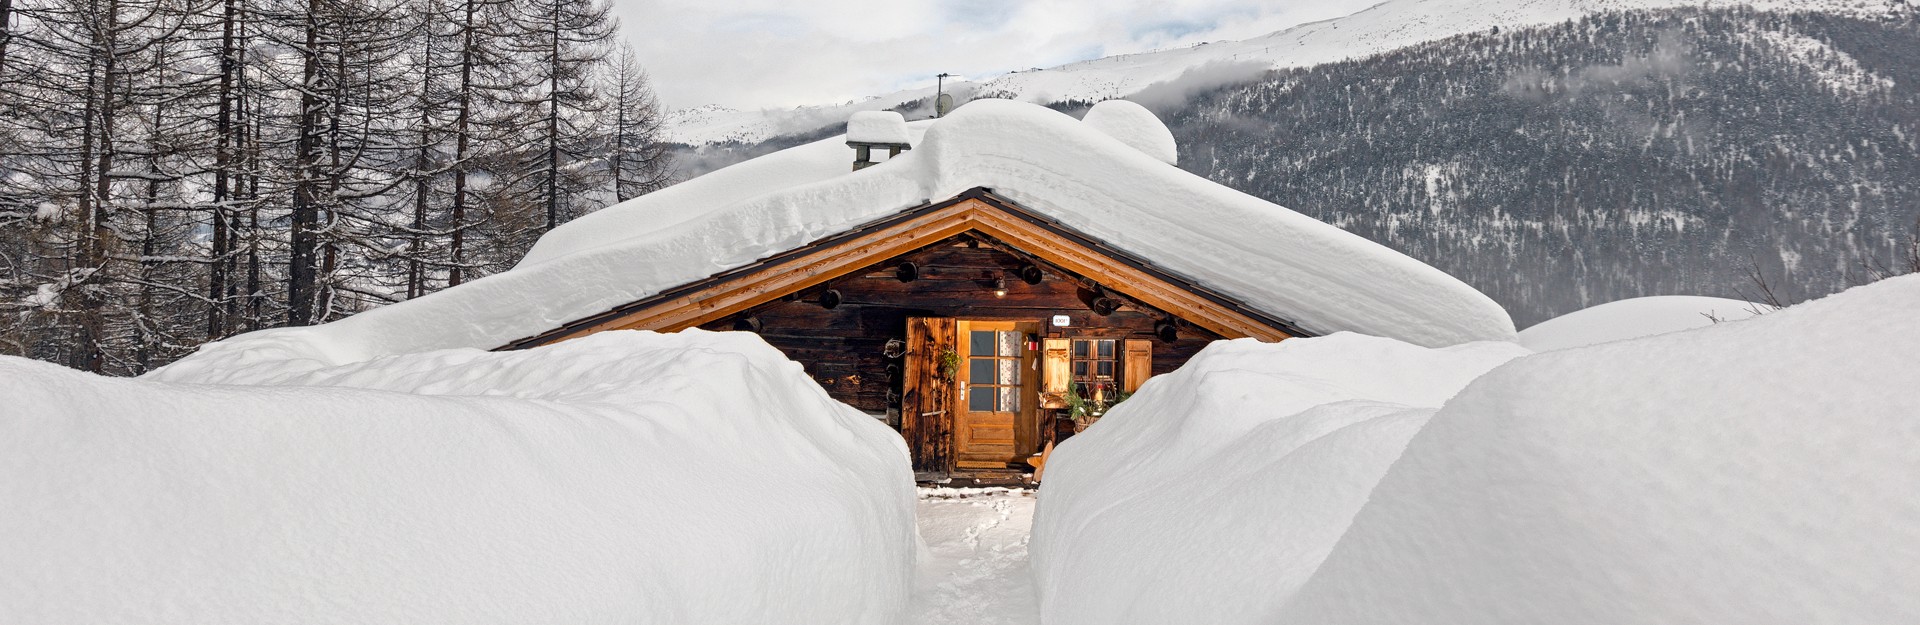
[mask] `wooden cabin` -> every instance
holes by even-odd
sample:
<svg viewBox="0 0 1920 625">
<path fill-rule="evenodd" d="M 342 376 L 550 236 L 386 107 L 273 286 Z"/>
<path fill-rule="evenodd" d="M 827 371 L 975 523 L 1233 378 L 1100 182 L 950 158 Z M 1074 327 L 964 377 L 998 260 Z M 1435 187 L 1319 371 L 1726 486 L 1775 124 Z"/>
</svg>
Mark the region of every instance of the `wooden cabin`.
<svg viewBox="0 0 1920 625">
<path fill-rule="evenodd" d="M 1030 472 L 1037 453 L 1075 430 L 1065 418 L 1076 400 L 1108 401 L 1180 366 L 1213 340 L 1247 338 L 1271 341 L 1349 329 L 1432 345 L 1512 336 L 1512 323 L 1497 305 L 1449 276 L 1374 243 L 1174 168 L 1172 135 L 1138 105 L 1103 103 L 1112 121 L 1080 121 L 1033 105 L 978 101 L 937 122 L 917 122 L 912 131 L 866 114 L 845 139 L 857 159 L 820 164 L 821 144 L 763 157 L 575 222 L 549 235 L 509 277 L 545 294 L 517 319 L 501 312 L 499 327 L 521 327 L 608 300 L 609 293 L 636 293 L 631 302 L 577 314 L 571 321 L 507 343 L 502 349 L 528 348 L 614 329 L 752 331 L 796 361 L 833 397 L 889 423 L 905 438 L 921 478 Z M 678 250 L 711 250 L 715 271 L 695 278 Z M 624 262 L 664 262 L 645 280 L 618 275 Z M 553 289 L 542 279 L 606 285 L 606 294 Z M 436 307 L 484 308 L 479 292 L 471 297 L 442 296 Z M 910 205 L 900 198 L 945 187 L 960 189 Z M 668 211 L 662 224 L 647 223 L 647 210 Z M 927 149 L 904 143 L 924 133 Z"/>
<path fill-rule="evenodd" d="M 916 472 L 932 475 L 1026 469 L 1046 444 L 1068 433 L 1069 393 L 1094 401 L 1137 390 L 1150 376 L 1177 368 L 1212 340 L 1247 337 L 1276 341 L 1306 332 L 1036 214 L 978 187 L 955 198 L 913 209 L 753 264 L 713 276 L 511 344 L 524 348 L 615 329 L 751 331 L 799 362 L 834 398 L 884 419 L 909 441 Z"/>
</svg>

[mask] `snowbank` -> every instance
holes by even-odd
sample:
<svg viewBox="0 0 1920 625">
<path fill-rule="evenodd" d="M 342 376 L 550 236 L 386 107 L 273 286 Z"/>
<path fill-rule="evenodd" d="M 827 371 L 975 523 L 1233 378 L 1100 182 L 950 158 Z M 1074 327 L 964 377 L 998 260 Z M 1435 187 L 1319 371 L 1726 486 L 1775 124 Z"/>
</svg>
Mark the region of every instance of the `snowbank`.
<svg viewBox="0 0 1920 625">
<path fill-rule="evenodd" d="M 1477 343 L 1433 351 L 1380 337 L 1342 334 L 1268 344 L 1247 340 L 1214 343 L 1176 372 L 1149 380 L 1140 392 L 1091 428 L 1057 448 L 1047 468 L 1032 545 L 1045 622 L 1056 624 L 1263 623 L 1314 572 L 1383 473 L 1435 408 L 1478 375 L 1526 352 L 1511 343 Z"/>
<path fill-rule="evenodd" d="M 1041 491 L 1031 553 L 1047 623 L 1228 623 L 1582 625 L 1920 623 L 1920 396 L 1911 391 L 1920 337 L 1920 276 L 1909 275 L 1745 321 L 1517 358 L 1519 347 L 1476 344 L 1435 351 L 1349 334 L 1266 345 L 1217 342 L 1175 373 L 1156 378 L 1099 424 L 1057 448 Z"/>
<path fill-rule="evenodd" d="M 1713 325 L 1717 321 L 1731 321 L 1749 318 L 1766 308 L 1763 304 L 1724 298 L 1693 296 L 1654 296 L 1623 300 L 1597 305 L 1536 324 L 1519 333 L 1519 342 L 1533 351 L 1549 351 L 1649 336 Z"/>
<path fill-rule="evenodd" d="M 883 425 L 829 398 L 800 368 L 751 334 L 688 332 L 672 335 L 615 331 L 521 353 L 444 350 L 280 376 L 275 387 L 206 386 L 96 377 L 37 362 L 0 357 L 0 599 L 0 623 L 588 623 L 894 623 L 905 614 L 913 567 L 915 495 L 903 443 Z"/>
<path fill-rule="evenodd" d="M 1542 354 L 1513 362 L 1475 382 L 1436 414 L 1383 481 L 1319 573 L 1272 623 L 1439 623 L 1605 625 L 1707 624 L 1920 623 L 1920 406 L 1913 384 L 1920 331 L 1920 275 L 1896 278 L 1744 321 L 1642 339 Z"/>
<path fill-rule="evenodd" d="M 1030 104 L 987 100 L 971 102 L 943 119 L 909 125 L 922 135 L 911 152 L 850 174 L 852 152 L 839 137 L 769 155 L 585 216 L 546 235 L 516 269 L 321 326 L 257 332 L 213 344 L 156 374 L 157 379 L 180 381 L 242 381 L 249 367 L 266 366 L 293 372 L 397 354 L 463 347 L 492 348 L 924 204 L 983 186 L 1065 224 L 1317 333 L 1356 331 L 1431 346 L 1514 338 L 1512 320 L 1494 301 L 1444 272 L 1330 225 L 1174 168 L 1064 114 Z"/>
<path fill-rule="evenodd" d="M 1083 123 L 1169 165 L 1177 164 L 1177 142 L 1170 130 L 1151 111 L 1136 103 L 1123 100 L 1109 100 L 1098 103 L 1091 107 L 1082 119 Z"/>
</svg>

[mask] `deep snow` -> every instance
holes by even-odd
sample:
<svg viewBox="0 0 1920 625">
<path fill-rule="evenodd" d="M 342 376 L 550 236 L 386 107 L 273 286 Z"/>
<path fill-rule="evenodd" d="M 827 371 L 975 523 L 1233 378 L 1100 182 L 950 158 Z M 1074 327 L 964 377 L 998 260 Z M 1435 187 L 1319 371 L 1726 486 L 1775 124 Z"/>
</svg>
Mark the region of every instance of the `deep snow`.
<svg viewBox="0 0 1920 625">
<path fill-rule="evenodd" d="M 796 364 L 749 333 L 609 332 L 540 349 L 503 353 L 455 350 L 400 356 L 280 378 L 269 387 L 215 386 L 105 378 L 32 361 L 0 356 L 0 623 L 866 623 L 890 625 L 905 616 L 915 551 L 912 480 L 902 440 L 884 425 L 828 397 Z"/>
<path fill-rule="evenodd" d="M 1088 430 L 1056 448 L 1047 466 L 1032 546 L 1044 617 L 1049 624 L 1259 623 L 1303 584 L 1338 540 L 1376 482 L 1434 410 L 1475 377 L 1527 351 L 1509 343 L 1475 343 L 1436 351 L 1378 337 L 1343 334 L 1271 344 L 1245 340 L 1212 343 L 1178 371 L 1156 377 Z"/>
<path fill-rule="evenodd" d="M 1029 570 L 1026 526 L 1036 503 L 1022 491 L 914 490 L 898 435 L 828 397 L 791 362 L 750 334 L 611 332 L 524 352 L 440 351 L 270 376 L 273 386 L 216 386 L 102 378 L 24 359 L 0 358 L 0 578 L 0 623 L 452 622 L 1036 623 L 1420 623 L 1621 625 L 1920 623 L 1920 424 L 1920 397 L 1908 391 L 1920 336 L 1920 277 L 1906 276 L 1743 321 L 1532 355 L 1509 343 L 1477 343 L 1436 350 L 1351 333 L 1275 344 L 1218 342 L 1055 450 L 1038 503 Z"/>
<path fill-rule="evenodd" d="M 1523 357 L 1475 381 L 1435 415 L 1376 489 L 1320 572 L 1275 619 L 1281 622 L 1340 624 L 1417 623 L 1652 625 L 1683 623 L 1782 625 L 1920 622 L 1920 404 L 1913 386 L 1920 335 L 1920 274 L 1883 281 L 1750 319 L 1689 331 Z"/>
<path fill-rule="evenodd" d="M 1047 623 L 1573 624 L 1578 625 L 1920 623 L 1920 419 L 1920 396 L 1910 392 L 1920 335 L 1920 277 L 1908 275 L 1742 321 L 1514 358 L 1516 348 L 1473 344 L 1436 352 L 1377 338 L 1336 336 L 1270 346 L 1215 343 L 1178 372 L 1156 378 L 1101 422 L 1055 450 L 1040 495 L 1031 555 Z"/>
<path fill-rule="evenodd" d="M 1745 319 L 1772 309 L 1764 304 L 1725 298 L 1694 296 L 1650 296 L 1604 303 L 1547 320 L 1521 331 L 1518 336 L 1520 344 L 1534 351 L 1549 351 L 1643 337 L 1709 326 L 1715 323 Z"/>
<path fill-rule="evenodd" d="M 1082 118 L 1082 123 L 1118 140 L 1132 148 L 1170 165 L 1175 165 L 1178 161 L 1177 141 L 1169 129 L 1150 111 L 1141 105 L 1126 100 L 1110 100 L 1094 104 Z"/>
</svg>

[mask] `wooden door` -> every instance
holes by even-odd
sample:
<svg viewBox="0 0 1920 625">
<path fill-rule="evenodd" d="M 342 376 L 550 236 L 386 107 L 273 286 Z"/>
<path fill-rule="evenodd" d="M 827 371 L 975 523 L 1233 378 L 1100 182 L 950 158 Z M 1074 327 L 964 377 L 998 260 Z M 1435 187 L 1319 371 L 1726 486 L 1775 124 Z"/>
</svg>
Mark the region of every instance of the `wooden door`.
<svg viewBox="0 0 1920 625">
<path fill-rule="evenodd" d="M 960 362 L 958 395 L 954 404 L 954 454 L 958 468 L 1002 469 L 1032 453 L 1038 440 L 1036 422 L 1039 381 L 1037 350 L 1029 349 L 1029 341 L 1040 329 L 1038 322 L 982 321 L 961 320 L 957 324 L 957 345 Z"/>
<path fill-rule="evenodd" d="M 944 474 L 953 471 L 953 408 L 957 374 L 943 365 L 944 354 L 955 353 L 955 321 L 949 318 L 913 317 L 908 319 L 908 335 L 901 407 L 901 432 L 909 447 L 913 468 L 917 473 Z"/>
</svg>

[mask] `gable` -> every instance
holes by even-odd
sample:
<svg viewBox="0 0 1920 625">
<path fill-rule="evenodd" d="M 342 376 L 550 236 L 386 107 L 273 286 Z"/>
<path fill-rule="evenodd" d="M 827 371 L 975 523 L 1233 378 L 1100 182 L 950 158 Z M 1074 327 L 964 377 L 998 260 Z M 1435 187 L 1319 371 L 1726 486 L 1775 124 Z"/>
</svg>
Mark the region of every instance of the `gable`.
<svg viewBox="0 0 1920 625">
<path fill-rule="evenodd" d="M 964 233 L 976 233 L 1073 274 L 1086 277 L 1126 297 L 1171 314 L 1226 338 L 1249 337 L 1271 341 L 1307 334 L 1290 323 L 1253 308 L 1023 208 L 984 189 L 975 188 L 943 202 L 930 203 L 775 256 L 590 316 L 538 335 L 511 342 L 501 349 L 518 349 L 561 341 L 607 330 L 630 329 L 673 331 L 695 327 L 810 289 L 881 262 L 910 253 Z"/>
</svg>

